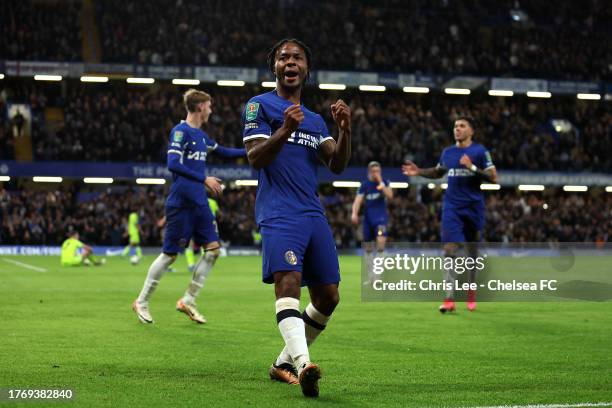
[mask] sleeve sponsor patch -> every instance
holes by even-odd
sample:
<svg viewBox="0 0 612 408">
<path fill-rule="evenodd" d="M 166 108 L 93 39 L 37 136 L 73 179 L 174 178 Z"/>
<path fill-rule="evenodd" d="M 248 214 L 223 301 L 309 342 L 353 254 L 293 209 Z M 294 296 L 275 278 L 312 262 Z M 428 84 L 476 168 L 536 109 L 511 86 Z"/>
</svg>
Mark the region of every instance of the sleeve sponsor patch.
<svg viewBox="0 0 612 408">
<path fill-rule="evenodd" d="M 173 141 L 177 143 L 181 143 L 183 141 L 184 137 L 184 135 L 182 131 L 175 131 L 173 137 Z"/>
<path fill-rule="evenodd" d="M 257 129 L 259 127 L 258 123 L 254 122 L 250 122 L 245 124 L 245 130 L 253 129 Z"/>
<path fill-rule="evenodd" d="M 257 117 L 260 105 L 258 102 L 249 102 L 246 107 L 245 111 L 246 113 L 245 117 L 246 121 L 252 121 L 256 119 Z"/>
</svg>

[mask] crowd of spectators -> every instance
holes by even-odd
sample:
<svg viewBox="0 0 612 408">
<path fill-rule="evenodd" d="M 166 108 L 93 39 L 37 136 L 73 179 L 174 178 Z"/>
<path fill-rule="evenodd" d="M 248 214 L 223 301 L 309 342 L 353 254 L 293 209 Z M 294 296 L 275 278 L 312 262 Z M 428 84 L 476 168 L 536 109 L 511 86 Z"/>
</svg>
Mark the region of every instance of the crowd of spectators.
<svg viewBox="0 0 612 408">
<path fill-rule="evenodd" d="M 303 95 L 304 104 L 314 111 L 322 113 L 332 134 L 336 134 L 336 127 L 331 119 L 329 107 L 340 96 L 351 105 L 353 117 L 353 136 L 351 165 L 360 166 L 376 159 L 386 166 L 398 166 L 407 158 L 422 166 L 435 166 L 444 147 L 453 143 L 451 123 L 459 115 L 470 115 L 476 119 L 477 127 L 475 139 L 489 149 L 498 169 L 612 172 L 612 106 L 608 103 L 585 101 L 560 97 L 544 100 L 523 97 L 493 98 L 486 95 L 472 95 L 468 98 L 441 94 L 422 96 L 393 92 L 374 94 L 348 90 L 341 93 L 329 92 L 308 88 Z M 37 126 L 32 130 L 35 160 L 67 160 L 164 162 L 168 135 L 172 127 L 186 116 L 181 100 L 181 89 L 162 85 L 151 88 L 128 87 L 122 84 L 83 87 L 69 85 L 64 96 L 54 99 L 64 110 L 64 126 L 58 130 Z M 220 144 L 228 146 L 242 146 L 241 113 L 245 103 L 252 96 L 268 90 L 253 86 L 238 88 L 224 88 L 212 86 L 208 89 L 214 99 L 212 116 L 205 130 Z M 572 125 L 559 132 L 551 121 L 560 119 L 567 120 Z M 209 162 L 220 162 L 212 155 Z"/>
<path fill-rule="evenodd" d="M 3 222 L 0 226 L 0 244 L 38 245 L 60 245 L 67 236 L 68 232 L 75 229 L 79 232 L 83 241 L 90 244 L 111 245 L 121 245 L 127 242 L 127 218 L 130 212 L 137 211 L 140 215 L 143 241 L 143 245 L 159 245 L 161 230 L 156 224 L 163 215 L 164 196 L 151 189 L 124 190 L 111 192 L 98 192 L 94 193 L 78 192 L 73 189 L 55 190 L 34 190 L 26 188 L 13 191 L 8 191 L 0 186 L 0 218 Z"/>
<path fill-rule="evenodd" d="M 0 244 L 35 244 L 60 245 L 69 229 L 78 229 L 84 242 L 101 245 L 126 245 L 126 226 L 128 214 L 132 211 L 139 212 L 142 231 L 141 236 L 143 245 L 159 246 L 161 241 L 161 229 L 157 223 L 163 215 L 164 188 L 122 188 L 117 190 L 87 193 L 70 190 L 56 190 L 34 191 L 26 189 L 8 191 L 0 187 Z M 612 237 L 612 195 L 604 193 L 567 193 L 559 189 L 540 193 L 519 193 L 512 188 L 486 194 L 487 218 L 484 240 L 490 242 L 608 242 Z M 425 188 L 396 190 L 396 196 L 389 204 L 390 219 L 388 232 L 391 241 L 416 242 L 439 242 L 442 190 Z M 228 189 L 219 201 L 218 225 L 222 240 L 232 246 L 251 246 L 257 244 L 254 217 L 255 189 L 251 188 Z M 362 240 L 361 228 L 350 223 L 351 205 L 356 191 L 349 189 L 334 189 L 330 186 L 322 186 L 321 198 L 338 248 L 357 248 Z"/>
<path fill-rule="evenodd" d="M 69 62 L 82 61 L 82 44 L 80 15 L 82 2 L 74 0 L 55 0 L 45 1 L 26 0 L 22 1 L 0 1 L 0 55 L 0 60 L 63 61 Z"/>
<path fill-rule="evenodd" d="M 348 1 L 302 0 L 161 0 L 144 2 L 135 0 L 96 0 L 94 5 L 103 62 L 205 65 L 264 66 L 266 51 L 279 39 L 289 36 L 303 39 L 314 50 L 314 68 L 448 74 L 504 75 L 589 80 L 609 80 L 612 75 L 612 48 L 611 44 L 612 10 L 606 1 L 586 0 L 581 2 L 517 1 L 381 0 Z M 90 35 L 91 27 L 82 27 L 82 1 L 47 1 L 24 0 L 0 2 L 0 59 L 71 61 L 82 60 L 82 35 Z"/>
<path fill-rule="evenodd" d="M 552 3 L 544 1 L 517 2 L 513 0 L 492 3 L 483 0 L 471 1 L 380 0 L 376 1 L 272 0 L 251 1 L 231 0 L 168 0 L 144 3 L 133 0 L 97 0 L 97 7 L 103 42 L 104 59 L 108 61 L 165 64 L 237 65 L 250 66 L 255 62 L 264 65 L 266 51 L 279 39 L 289 35 L 302 39 L 313 48 L 316 68 L 408 72 L 475 74 L 490 74 L 522 76 L 544 75 L 548 77 L 590 79 L 609 78 L 612 73 L 609 63 L 612 52 L 609 42 L 611 31 L 612 12 L 605 2 L 596 1 Z"/>
</svg>

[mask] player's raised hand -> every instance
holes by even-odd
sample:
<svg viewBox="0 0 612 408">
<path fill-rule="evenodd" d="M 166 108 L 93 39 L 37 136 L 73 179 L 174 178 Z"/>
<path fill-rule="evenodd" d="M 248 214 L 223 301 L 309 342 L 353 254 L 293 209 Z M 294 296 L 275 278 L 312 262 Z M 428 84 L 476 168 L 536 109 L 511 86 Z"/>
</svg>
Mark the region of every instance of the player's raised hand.
<svg viewBox="0 0 612 408">
<path fill-rule="evenodd" d="M 473 164 L 469 156 L 465 154 L 464 153 L 460 159 L 460 164 L 467 168 L 471 168 L 472 164 Z"/>
<path fill-rule="evenodd" d="M 304 119 L 304 114 L 299 104 L 294 104 L 286 109 L 284 112 L 284 122 L 283 127 L 290 133 L 295 132 Z"/>
<path fill-rule="evenodd" d="M 340 129 L 345 131 L 349 131 L 351 127 L 351 111 L 349 106 L 340 98 L 337 102 L 331 105 L 331 110 L 332 116 L 337 125 Z"/>
<path fill-rule="evenodd" d="M 221 183 L 222 181 L 221 179 L 214 177 L 206 177 L 205 181 L 205 185 L 206 187 L 211 193 L 214 197 L 219 197 L 221 196 L 223 191 L 223 187 Z"/>
<path fill-rule="evenodd" d="M 406 176 L 417 176 L 419 173 L 419 167 L 411 161 L 410 160 L 406 160 L 404 164 L 402 166 L 402 173 Z"/>
</svg>

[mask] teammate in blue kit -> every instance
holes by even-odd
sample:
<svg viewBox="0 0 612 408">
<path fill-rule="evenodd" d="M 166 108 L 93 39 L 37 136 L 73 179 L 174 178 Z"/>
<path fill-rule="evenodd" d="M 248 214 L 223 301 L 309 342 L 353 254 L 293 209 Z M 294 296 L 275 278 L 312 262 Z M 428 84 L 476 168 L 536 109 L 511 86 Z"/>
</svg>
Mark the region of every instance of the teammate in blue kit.
<svg viewBox="0 0 612 408">
<path fill-rule="evenodd" d="M 388 218 L 387 204 L 393 197 L 393 193 L 388 180 L 383 180 L 382 175 L 382 171 L 380 163 L 373 161 L 368 164 L 368 177 L 361 184 L 352 206 L 351 222 L 356 225 L 359 223 L 359 213 L 361 206 L 365 203 L 363 222 L 363 241 L 367 243 L 375 241 L 375 245 L 366 245 L 366 256 L 369 258 L 373 253 L 375 248 L 379 254 L 383 252 L 386 244 Z"/>
<path fill-rule="evenodd" d="M 221 147 L 199 128 L 207 122 L 212 111 L 212 98 L 206 92 L 190 89 L 184 95 L 183 99 L 187 114 L 187 118 L 172 129 L 167 154 L 167 165 L 172 175 L 173 181 L 165 206 L 165 226 L 163 247 L 162 252 L 151 265 L 143 287 L 138 297 L 133 303 L 133 309 L 142 323 L 153 323 L 153 319 L 149 311 L 148 303 L 161 278 L 175 260 L 178 253 L 183 251 L 192 238 L 197 248 L 204 247 L 204 252 L 194 268 L 192 279 L 183 297 L 177 301 L 176 308 L 194 321 L 201 324 L 206 322 L 205 317 L 197 310 L 195 301 L 220 252 L 220 248 L 216 222 L 208 204 L 206 187 L 216 196 L 221 195 L 222 189 L 219 178 L 206 177 L 206 157 L 211 152 L 227 158 L 246 156 L 245 149 Z"/>
<path fill-rule="evenodd" d="M 454 120 L 454 131 L 455 145 L 447 148 L 442 152 L 438 165 L 432 168 L 421 169 L 409 160 L 402 167 L 403 174 L 407 176 L 418 176 L 435 179 L 448 174 L 448 186 L 444 198 L 442 214 L 442 226 L 441 237 L 444 247 L 445 256 L 454 257 L 458 248 L 458 243 L 465 243 L 466 251 L 470 257 L 476 258 L 477 254 L 477 244 L 480 240 L 485 220 L 485 207 L 484 196 L 480 188 L 481 181 L 492 183 L 497 183 L 497 173 L 490 154 L 485 147 L 472 141 L 475 130 L 475 123 L 472 118 L 464 116 Z M 438 308 L 442 313 L 455 311 L 454 295 L 453 290 L 448 290 L 443 304 Z M 468 291 L 468 310 L 472 311 L 476 309 L 475 291 Z M 454 285 L 457 275 L 455 270 L 445 270 L 445 281 Z M 475 282 L 475 269 L 469 271 L 469 282 Z"/>
<path fill-rule="evenodd" d="M 251 98 L 246 105 L 243 117 L 244 125 L 244 140 L 250 164 L 259 171 L 256 204 L 256 221 L 260 227 L 263 247 L 263 282 L 275 284 L 277 322 L 286 346 L 269 369 L 270 378 L 293 384 L 300 384 L 304 395 L 314 397 L 319 395 L 318 382 L 321 375 L 319 366 L 311 362 L 308 348 L 325 327 L 339 300 L 338 285 L 340 280 L 338 259 L 334 240 L 317 193 L 317 166 L 322 162 L 338 175 L 345 169 L 350 158 L 351 118 L 350 108 L 340 99 L 331 106 L 331 114 L 338 127 L 339 135 L 337 141 L 332 138 L 322 117 L 303 106 L 300 101 L 303 84 L 307 80 L 311 64 L 311 51 L 299 39 L 281 40 L 274 46 L 268 56 L 269 66 L 276 78 L 276 90 Z M 308 286 L 311 301 L 301 314 L 299 302 L 301 286 Z"/>
</svg>

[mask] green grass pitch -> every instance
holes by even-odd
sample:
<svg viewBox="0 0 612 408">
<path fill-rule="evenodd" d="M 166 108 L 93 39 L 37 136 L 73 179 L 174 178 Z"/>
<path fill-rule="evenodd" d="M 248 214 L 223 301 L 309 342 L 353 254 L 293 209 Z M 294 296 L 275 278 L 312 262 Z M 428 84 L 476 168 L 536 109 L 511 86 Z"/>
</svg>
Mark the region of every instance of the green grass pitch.
<svg viewBox="0 0 612 408">
<path fill-rule="evenodd" d="M 462 303 L 455 315 L 439 315 L 436 303 L 361 303 L 359 257 L 341 257 L 341 302 L 327 329 L 311 349 L 311 357 L 322 366 L 321 396 L 317 401 L 303 399 L 299 388 L 270 381 L 266 371 L 283 345 L 275 323 L 273 288 L 260 282 L 260 259 L 256 257 L 220 258 L 201 295 L 199 304 L 210 323 L 199 327 L 174 310 L 175 302 L 182 294 L 190 278 L 182 258 L 177 261 L 178 272 L 165 275 L 150 305 L 156 324 L 148 327 L 139 323 L 130 306 L 142 284 L 151 257 L 147 257 L 136 267 L 123 260 L 112 257 L 104 267 L 61 268 L 52 257 L 1 257 L 0 262 L 0 387 L 33 388 L 68 387 L 75 389 L 75 401 L 64 404 L 82 407 L 230 406 L 409 407 L 463 407 L 612 401 L 612 302 L 508 303 L 481 303 L 477 311 L 469 314 Z M 8 259 L 47 269 L 41 272 L 8 263 Z"/>
</svg>

